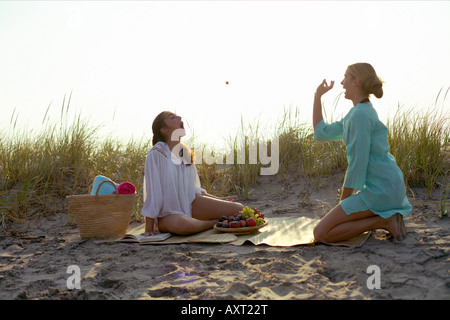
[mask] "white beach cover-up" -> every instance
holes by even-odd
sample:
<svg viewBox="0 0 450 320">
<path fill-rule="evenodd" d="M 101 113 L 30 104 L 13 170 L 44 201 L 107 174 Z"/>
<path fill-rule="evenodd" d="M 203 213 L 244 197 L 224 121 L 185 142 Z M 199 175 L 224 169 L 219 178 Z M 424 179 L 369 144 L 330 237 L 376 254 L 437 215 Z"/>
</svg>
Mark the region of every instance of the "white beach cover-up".
<svg viewBox="0 0 450 320">
<path fill-rule="evenodd" d="M 181 162 L 181 159 L 173 154 L 166 143 L 162 142 L 157 142 L 149 152 L 145 161 L 144 187 L 143 192 L 144 203 L 142 211 L 142 215 L 150 218 L 161 218 L 170 214 L 184 214 L 192 218 L 192 204 L 196 194 L 201 194 L 206 191 L 200 187 L 200 182 L 195 163 L 189 166 Z"/>
</svg>

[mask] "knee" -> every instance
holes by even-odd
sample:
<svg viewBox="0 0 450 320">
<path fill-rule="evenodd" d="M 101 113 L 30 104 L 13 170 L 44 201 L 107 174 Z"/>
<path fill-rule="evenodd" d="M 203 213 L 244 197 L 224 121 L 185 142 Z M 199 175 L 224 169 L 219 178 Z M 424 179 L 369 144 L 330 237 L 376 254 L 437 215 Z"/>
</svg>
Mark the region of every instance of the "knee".
<svg viewBox="0 0 450 320">
<path fill-rule="evenodd" d="M 234 202 L 230 205 L 229 209 L 226 215 L 234 215 L 242 211 L 245 206 L 240 203 Z"/>
<path fill-rule="evenodd" d="M 233 215 L 241 211 L 245 206 L 238 202 L 236 202 L 226 201 L 222 207 L 219 209 L 218 207 L 218 214 L 220 215 L 224 215 L 228 216 Z"/>
<path fill-rule="evenodd" d="M 234 211 L 237 212 L 241 211 L 245 206 L 242 204 L 237 202 L 233 202 L 234 207 Z"/>
<path fill-rule="evenodd" d="M 319 223 L 313 230 L 313 234 L 315 242 L 326 241 L 326 233 Z"/>
</svg>

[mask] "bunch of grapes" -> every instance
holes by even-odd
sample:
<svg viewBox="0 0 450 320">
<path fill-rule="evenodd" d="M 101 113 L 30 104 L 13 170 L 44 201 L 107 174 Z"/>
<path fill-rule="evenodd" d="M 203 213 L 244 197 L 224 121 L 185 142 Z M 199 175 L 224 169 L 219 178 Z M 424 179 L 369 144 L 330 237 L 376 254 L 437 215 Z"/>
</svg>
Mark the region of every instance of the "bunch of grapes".
<svg viewBox="0 0 450 320">
<path fill-rule="evenodd" d="M 244 207 L 241 213 L 242 217 L 246 219 L 251 218 L 255 219 L 257 225 L 261 225 L 264 224 L 264 215 L 260 213 L 261 212 L 257 209 L 256 208 L 252 209 L 246 206 L 247 207 Z"/>
<path fill-rule="evenodd" d="M 245 206 L 241 212 L 242 218 L 243 216 L 246 220 L 247 219 L 254 216 L 254 210 L 246 206 L 246 208 Z"/>
</svg>

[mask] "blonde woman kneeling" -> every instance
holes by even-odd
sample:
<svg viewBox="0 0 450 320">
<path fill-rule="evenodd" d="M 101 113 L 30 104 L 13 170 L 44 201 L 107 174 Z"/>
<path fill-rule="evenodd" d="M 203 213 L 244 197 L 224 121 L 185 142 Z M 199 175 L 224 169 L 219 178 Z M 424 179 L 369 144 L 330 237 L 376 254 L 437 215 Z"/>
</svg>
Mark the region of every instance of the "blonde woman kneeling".
<svg viewBox="0 0 450 320">
<path fill-rule="evenodd" d="M 353 107 L 342 120 L 329 124 L 323 121 L 321 101 L 321 96 L 330 90 L 334 84 L 332 80 L 329 86 L 325 80 L 318 86 L 315 96 L 313 114 L 314 136 L 315 140 L 338 140 L 343 139 L 347 149 L 348 167 L 346 174 L 339 204 L 328 213 L 319 223 L 314 230 L 315 241 L 336 242 L 346 240 L 369 230 L 384 229 L 391 233 L 395 239 L 402 240 L 406 233 L 403 217 L 408 217 L 412 208 L 407 198 L 403 174 L 397 165 L 394 157 L 389 153 L 388 134 L 388 129 L 379 119 L 377 113 L 369 99 L 369 95 L 374 94 L 378 99 L 383 96 L 382 82 L 371 65 L 366 63 L 358 63 L 349 66 L 341 83 L 345 91 L 345 98 L 353 101 Z"/>
</svg>

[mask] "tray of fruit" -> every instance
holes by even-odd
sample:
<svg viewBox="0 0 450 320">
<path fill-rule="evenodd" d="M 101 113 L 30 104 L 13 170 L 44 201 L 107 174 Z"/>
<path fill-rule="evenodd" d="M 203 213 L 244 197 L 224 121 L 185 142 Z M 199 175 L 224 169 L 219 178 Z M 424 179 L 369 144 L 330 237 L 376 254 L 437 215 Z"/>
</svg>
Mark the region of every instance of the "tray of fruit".
<svg viewBox="0 0 450 320">
<path fill-rule="evenodd" d="M 266 220 L 264 220 L 264 214 L 260 213 L 259 209 L 253 209 L 246 206 L 244 209 L 233 216 L 228 217 L 224 216 L 220 218 L 218 223 L 214 227 L 214 229 L 223 232 L 239 234 L 246 234 L 254 232 L 267 225 L 268 224 Z"/>
</svg>

